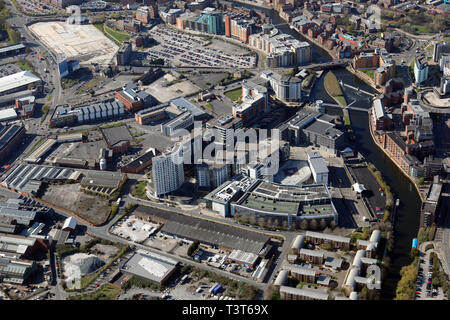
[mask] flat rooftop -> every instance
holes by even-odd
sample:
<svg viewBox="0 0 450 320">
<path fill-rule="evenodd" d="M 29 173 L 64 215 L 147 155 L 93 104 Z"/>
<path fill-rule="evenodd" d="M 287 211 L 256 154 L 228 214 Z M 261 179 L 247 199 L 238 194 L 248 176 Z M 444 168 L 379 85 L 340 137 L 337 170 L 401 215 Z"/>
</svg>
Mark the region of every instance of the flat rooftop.
<svg viewBox="0 0 450 320">
<path fill-rule="evenodd" d="M 160 283 L 164 281 L 173 271 L 177 267 L 178 262 L 164 256 L 142 250 L 138 250 L 133 256 L 122 265 L 121 270 L 153 281 Z"/>
<path fill-rule="evenodd" d="M 126 125 L 122 125 L 117 127 L 103 128 L 101 130 L 103 136 L 109 147 L 113 147 L 121 144 L 125 142 L 130 142 L 134 140 L 127 126 Z"/>
<path fill-rule="evenodd" d="M 12 90 L 19 87 L 26 86 L 33 83 L 39 82 L 42 80 L 41 79 L 29 71 L 24 71 L 20 72 L 3 77 L 0 78 L 0 95 L 10 90 Z"/>
</svg>

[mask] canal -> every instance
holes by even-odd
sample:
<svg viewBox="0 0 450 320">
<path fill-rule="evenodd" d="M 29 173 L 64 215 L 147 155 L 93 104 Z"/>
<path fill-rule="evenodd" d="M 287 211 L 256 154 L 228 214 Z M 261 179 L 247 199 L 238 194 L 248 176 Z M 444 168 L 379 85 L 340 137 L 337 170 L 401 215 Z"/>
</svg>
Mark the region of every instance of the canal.
<svg viewBox="0 0 450 320">
<path fill-rule="evenodd" d="M 400 205 L 397 211 L 397 218 L 395 228 L 395 239 L 391 262 L 388 273 L 388 279 L 381 292 L 383 299 L 394 299 L 397 282 L 400 278 L 400 269 L 411 262 L 409 256 L 412 240 L 417 234 L 419 227 L 421 199 L 416 189 L 410 181 L 391 160 L 378 147 L 374 142 L 369 131 L 369 114 L 361 111 L 350 111 L 350 118 L 353 129 L 356 136 L 356 140 L 351 147 L 359 152 L 379 170 L 390 187 L 394 197 L 400 199 Z M 372 93 L 374 89 L 344 68 L 334 69 L 337 78 L 345 83 Z M 344 86 L 343 89 L 348 104 L 357 101 L 351 106 L 370 109 L 372 98 L 361 92 L 357 92 Z M 272 22 L 278 29 L 295 37 L 307 41 L 300 34 L 290 28 L 279 16 L 276 11 L 254 7 L 250 5 L 235 3 L 239 5 L 264 11 L 271 16 Z M 316 82 L 310 97 L 312 101 L 319 99 L 331 103 L 336 103 L 327 94 L 324 89 L 323 76 Z M 324 62 L 332 59 L 327 52 L 313 43 L 313 62 Z M 326 110 L 334 114 L 341 110 Z"/>
</svg>

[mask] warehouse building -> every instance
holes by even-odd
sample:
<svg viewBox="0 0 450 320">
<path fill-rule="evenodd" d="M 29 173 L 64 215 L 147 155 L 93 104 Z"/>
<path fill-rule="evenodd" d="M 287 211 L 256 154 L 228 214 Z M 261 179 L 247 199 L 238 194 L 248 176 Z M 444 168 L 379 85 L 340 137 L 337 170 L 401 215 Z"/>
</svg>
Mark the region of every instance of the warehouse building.
<svg viewBox="0 0 450 320">
<path fill-rule="evenodd" d="M 12 258 L 3 256 L 0 256 L 0 279 L 2 282 L 14 284 L 19 285 L 26 283 L 30 276 L 36 269 L 36 264 L 34 261 L 19 259 Z"/>
<path fill-rule="evenodd" d="M 132 173 L 136 174 L 142 171 L 148 167 L 152 165 L 152 159 L 156 156 L 160 155 L 160 151 L 159 151 L 154 148 L 151 148 L 148 150 L 142 155 L 121 167 L 121 172 L 126 173 Z"/>
<path fill-rule="evenodd" d="M 101 128 L 101 132 L 108 146 L 108 148 L 112 149 L 114 154 L 118 154 L 126 152 L 130 148 L 131 144 L 134 140 L 134 139 L 127 125 L 122 125 L 117 127 Z"/>
<path fill-rule="evenodd" d="M 7 159 L 11 155 L 12 151 L 16 149 L 19 144 L 20 144 L 26 133 L 25 127 L 21 125 L 12 125 L 2 126 L 0 123 L 0 163 Z"/>
<path fill-rule="evenodd" d="M 1 109 L 0 112 L 0 122 L 6 122 L 17 119 L 18 117 L 17 113 L 14 108 L 7 108 L 5 109 Z"/>
<path fill-rule="evenodd" d="M 14 199 L 9 199 L 5 202 L 0 202 L 0 221 L 11 222 L 18 225 L 30 226 L 35 219 L 37 214 L 37 210 L 36 209 L 21 205 L 21 204 L 10 200 L 16 200 Z"/>
<path fill-rule="evenodd" d="M 14 256 L 21 259 L 23 258 L 26 259 L 34 258 L 38 254 L 44 252 L 48 249 L 47 246 L 42 239 L 31 237 L 27 237 L 19 235 L 4 234 L 0 234 L 0 251 Z"/>
<path fill-rule="evenodd" d="M 138 249 L 135 254 L 130 257 L 121 267 L 121 271 L 126 274 L 135 275 L 152 281 L 160 285 L 166 284 L 165 283 L 175 271 L 178 264 L 178 262 L 174 260 L 161 255 L 140 249 Z"/>
<path fill-rule="evenodd" d="M 164 224 L 161 230 L 162 233 L 174 237 L 191 241 L 198 241 L 203 244 L 216 247 L 230 252 L 237 250 L 258 255 L 262 252 L 270 240 L 269 236 L 264 235 L 261 233 L 245 230 L 207 220 L 187 216 L 155 208 L 143 206 L 138 206 L 133 213 L 138 217 L 145 220 Z"/>
<path fill-rule="evenodd" d="M 0 48 L 0 58 L 2 58 L 10 56 L 17 56 L 24 53 L 25 53 L 26 46 L 20 43 L 14 45 L 4 46 Z"/>
<path fill-rule="evenodd" d="M 62 181 L 73 181 L 78 179 L 78 173 L 75 171 L 68 168 L 56 168 L 47 166 L 24 164 L 19 164 L 7 174 L 1 182 L 3 186 L 14 191 L 17 191 L 27 196 L 30 195 L 36 195 L 42 186 L 42 182 L 47 181 L 53 182 Z"/>
<path fill-rule="evenodd" d="M 108 197 L 121 188 L 127 179 L 127 175 L 122 173 L 106 171 L 99 171 L 89 170 L 84 173 L 85 175 L 81 180 L 80 185 L 80 189 L 91 192 Z"/>
<path fill-rule="evenodd" d="M 38 84 L 41 82 L 41 79 L 29 71 L 23 71 L 17 73 L 0 78 L 0 96 L 6 95 L 12 93 L 27 90 L 29 85 Z"/>
</svg>

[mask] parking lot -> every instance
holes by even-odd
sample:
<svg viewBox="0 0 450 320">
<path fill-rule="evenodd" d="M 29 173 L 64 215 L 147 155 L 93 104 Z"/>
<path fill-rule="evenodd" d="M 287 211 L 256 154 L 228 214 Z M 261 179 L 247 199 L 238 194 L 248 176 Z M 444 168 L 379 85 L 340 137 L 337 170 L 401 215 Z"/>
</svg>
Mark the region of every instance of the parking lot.
<svg viewBox="0 0 450 320">
<path fill-rule="evenodd" d="M 441 287 L 433 287 L 432 280 L 433 261 L 430 257 L 430 253 L 434 250 L 428 250 L 425 254 L 423 253 L 420 254 L 419 267 L 418 276 L 416 284 L 416 300 L 444 300 L 444 295 Z"/>
<path fill-rule="evenodd" d="M 11 63 L 11 64 L 0 65 L 0 77 L 4 77 L 13 74 L 23 71 L 20 67 L 16 65 Z"/>
<path fill-rule="evenodd" d="M 195 36 L 172 30 L 165 26 L 160 25 L 154 28 L 150 31 L 150 35 L 154 37 L 161 44 L 151 48 L 147 53 L 149 59 L 163 59 L 173 65 L 178 66 L 218 67 L 239 68 L 250 68 L 255 66 L 256 60 L 255 55 L 231 54 L 223 50 L 218 50 L 216 45 L 212 48 L 206 47 L 211 43 L 206 39 L 201 37 Z M 223 46 L 234 46 L 234 45 L 223 42 Z"/>
</svg>

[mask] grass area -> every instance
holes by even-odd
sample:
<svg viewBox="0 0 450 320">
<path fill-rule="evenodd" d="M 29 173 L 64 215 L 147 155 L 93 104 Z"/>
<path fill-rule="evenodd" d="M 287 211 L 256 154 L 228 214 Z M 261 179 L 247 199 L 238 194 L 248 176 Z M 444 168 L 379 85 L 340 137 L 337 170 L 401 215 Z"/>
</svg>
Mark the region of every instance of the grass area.
<svg viewBox="0 0 450 320">
<path fill-rule="evenodd" d="M 207 102 L 206 107 L 212 111 L 213 111 L 213 107 L 209 102 L 208 104 Z"/>
<path fill-rule="evenodd" d="M 119 46 L 120 46 L 124 43 L 122 42 L 129 40 L 132 36 L 126 33 L 119 32 L 109 27 L 105 24 L 99 24 L 94 24 L 95 27 L 100 31 L 107 37 Z"/>
<path fill-rule="evenodd" d="M 14 63 L 21 68 L 23 70 L 32 71 L 33 69 L 33 68 L 29 62 L 25 60 L 21 60 Z"/>
<path fill-rule="evenodd" d="M 105 25 L 104 28 L 105 32 L 107 33 L 121 43 L 122 43 L 130 39 L 131 37 L 132 36 L 127 33 L 123 33 L 115 30 Z"/>
<path fill-rule="evenodd" d="M 144 179 L 144 181 L 141 181 L 136 184 L 133 189 L 134 191 L 134 195 L 142 199 L 146 199 L 145 192 L 146 194 L 146 190 L 145 189 L 147 185 L 147 183 Z"/>
<path fill-rule="evenodd" d="M 121 122 L 123 121 L 115 123 L 99 126 L 101 127 L 98 128 L 102 129 L 106 129 L 109 128 L 118 127 L 124 125 L 126 125 L 125 122 Z"/>
<path fill-rule="evenodd" d="M 332 71 L 328 71 L 324 79 L 324 85 L 327 93 L 337 102 L 343 106 L 347 106 L 347 105 L 343 92 L 335 75 Z"/>
<path fill-rule="evenodd" d="M 367 75 L 372 79 L 374 79 L 375 70 L 363 69 L 359 70 L 361 71 Z"/>
<path fill-rule="evenodd" d="M 116 300 L 120 294 L 121 293 L 121 289 L 110 284 L 104 284 L 96 290 L 92 292 L 80 294 L 81 295 L 76 295 L 68 297 L 68 300 Z"/>
<path fill-rule="evenodd" d="M 50 108 L 51 107 L 47 104 L 44 104 L 42 107 L 42 114 L 40 123 L 42 124 L 43 123 L 48 112 Z"/>
<path fill-rule="evenodd" d="M 229 98 L 234 102 L 240 100 L 242 96 L 242 88 L 239 88 L 237 89 L 226 92 L 225 91 L 225 95 Z"/>
</svg>

